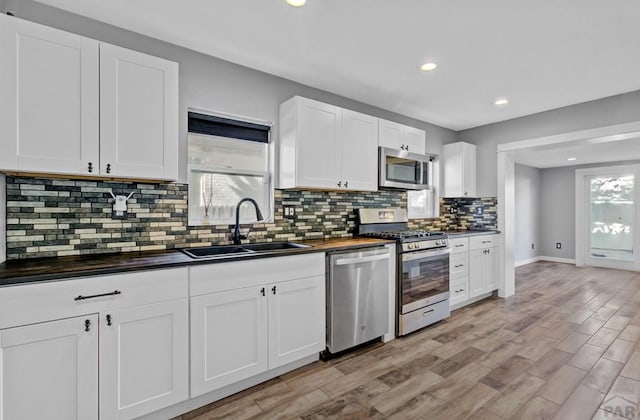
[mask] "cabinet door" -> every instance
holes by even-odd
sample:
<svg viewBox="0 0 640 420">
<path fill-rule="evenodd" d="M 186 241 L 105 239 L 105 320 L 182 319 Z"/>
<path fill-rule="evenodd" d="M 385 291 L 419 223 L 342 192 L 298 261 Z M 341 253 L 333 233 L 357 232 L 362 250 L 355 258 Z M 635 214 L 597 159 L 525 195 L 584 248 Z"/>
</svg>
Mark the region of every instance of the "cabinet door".
<svg viewBox="0 0 640 420">
<path fill-rule="evenodd" d="M 326 334 L 325 307 L 325 276 L 307 278 L 284 282 L 269 286 L 269 303 L 268 307 L 269 323 L 269 370 L 317 353 L 325 349 Z"/>
<path fill-rule="evenodd" d="M 267 300 L 265 287 L 250 287 L 226 292 L 214 293 L 191 298 L 191 397 L 198 396 L 263 372 L 267 370 Z"/>
<path fill-rule="evenodd" d="M 378 187 L 378 118 L 344 109 L 342 109 L 342 173 L 341 180 L 345 188 L 350 190 L 371 191 L 377 191 Z"/>
<path fill-rule="evenodd" d="M 403 125 L 390 121 L 379 119 L 379 146 L 391 148 L 399 150 L 402 149 L 406 146 L 404 135 Z"/>
<path fill-rule="evenodd" d="M 342 109 L 334 106 L 303 98 L 297 98 L 297 138 L 296 186 L 301 187 L 339 189 L 338 183 L 342 164 L 341 147 L 341 115 Z"/>
<path fill-rule="evenodd" d="M 98 172 L 99 142 L 99 101 L 98 42 L 84 37 L 3 15 L 0 18 L 0 44 L 2 52 L 0 63 L 0 163 L 1 169 L 40 172 L 90 175 L 90 165 L 94 173 Z"/>
<path fill-rule="evenodd" d="M 485 290 L 485 286 L 483 281 L 484 271 L 484 260 L 485 258 L 484 249 L 471 251 L 469 254 L 469 299 L 483 294 Z"/>
<path fill-rule="evenodd" d="M 416 128 L 405 126 L 404 129 L 404 135 L 405 149 L 411 153 L 415 153 L 424 154 L 426 151 L 426 135 L 425 131 Z"/>
<path fill-rule="evenodd" d="M 8 329 L 0 330 L 0 420 L 30 419 L 73 420 L 98 419 L 98 315 L 85 316 Z"/>
<path fill-rule="evenodd" d="M 487 248 L 488 253 L 484 256 L 485 258 L 483 269 L 483 276 L 484 286 L 485 292 L 490 292 L 498 289 L 498 283 L 499 261 L 498 248 Z"/>
<path fill-rule="evenodd" d="M 100 174 L 120 177 L 143 178 L 177 180 L 178 147 L 178 67 L 177 63 L 111 45 L 100 43 Z"/>
<path fill-rule="evenodd" d="M 142 306 L 101 314 L 100 359 L 100 417 L 107 419 L 132 419 L 186 400 L 188 396 L 188 299 L 172 301 Z"/>
</svg>

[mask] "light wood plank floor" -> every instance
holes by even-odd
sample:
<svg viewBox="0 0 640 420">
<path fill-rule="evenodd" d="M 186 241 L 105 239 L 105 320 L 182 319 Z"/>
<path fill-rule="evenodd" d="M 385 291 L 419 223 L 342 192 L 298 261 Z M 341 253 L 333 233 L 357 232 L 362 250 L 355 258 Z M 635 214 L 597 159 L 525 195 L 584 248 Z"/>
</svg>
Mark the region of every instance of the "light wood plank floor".
<svg viewBox="0 0 640 420">
<path fill-rule="evenodd" d="M 640 395 L 640 273 L 590 268 L 578 268 L 566 264 L 539 262 L 517 269 L 517 294 L 507 300 L 492 298 L 454 312 L 446 321 L 386 344 L 377 344 L 327 363 L 318 362 L 182 416 L 179 420 L 240 419 L 384 419 L 561 419 L 633 419 Z M 614 413 L 606 412 L 604 407 L 609 407 Z"/>
</svg>

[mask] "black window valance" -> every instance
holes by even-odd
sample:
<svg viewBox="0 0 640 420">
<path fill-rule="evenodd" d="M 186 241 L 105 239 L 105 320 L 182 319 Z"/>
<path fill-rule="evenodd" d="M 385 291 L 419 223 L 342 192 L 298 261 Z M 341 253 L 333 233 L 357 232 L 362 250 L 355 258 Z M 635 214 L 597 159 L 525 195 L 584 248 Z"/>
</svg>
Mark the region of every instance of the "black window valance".
<svg viewBox="0 0 640 420">
<path fill-rule="evenodd" d="M 192 112 L 188 112 L 188 131 L 194 133 L 232 138 L 258 142 L 265 143 L 269 143 L 269 136 L 270 126 L 263 125 L 203 114 Z"/>
</svg>

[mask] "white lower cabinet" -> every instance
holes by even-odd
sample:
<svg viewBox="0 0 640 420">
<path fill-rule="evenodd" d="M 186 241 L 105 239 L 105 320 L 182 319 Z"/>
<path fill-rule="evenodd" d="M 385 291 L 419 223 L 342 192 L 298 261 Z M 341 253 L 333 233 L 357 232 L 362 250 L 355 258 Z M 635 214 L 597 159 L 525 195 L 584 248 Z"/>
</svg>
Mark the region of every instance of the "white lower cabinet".
<svg viewBox="0 0 640 420">
<path fill-rule="evenodd" d="M 450 262 L 450 306 L 458 308 L 474 301 L 473 299 L 498 289 L 498 267 L 499 235 L 481 235 L 468 238 L 453 238 L 449 240 L 451 249 Z"/>
<path fill-rule="evenodd" d="M 132 419 L 184 401 L 188 398 L 188 270 L 181 268 L 94 277 L 0 288 L 0 420 L 29 419 Z"/>
<path fill-rule="evenodd" d="M 266 297 L 261 294 L 263 290 L 266 296 L 266 286 L 262 287 L 252 287 L 200 296 L 191 299 L 191 329 L 192 333 L 191 360 L 191 396 L 201 395 L 212 390 L 218 389 L 268 370 L 268 355 L 266 349 L 267 334 Z"/>
<path fill-rule="evenodd" d="M 91 315 L 78 317 L 0 330 L 0 420 L 28 419 L 77 420 L 98 419 L 98 315 Z"/>
<path fill-rule="evenodd" d="M 471 275 L 470 276 L 470 298 L 498 289 L 498 247 L 493 247 L 480 250 L 471 251 L 470 262 Z"/>
<path fill-rule="evenodd" d="M 132 419 L 188 399 L 188 298 L 113 311 L 101 315 L 100 326 L 100 419 Z"/>
<path fill-rule="evenodd" d="M 270 369 L 285 365 L 309 355 L 325 349 L 325 276 L 316 276 L 314 277 L 284 282 L 271 286 L 268 302 L 269 336 L 268 344 Z"/>
<path fill-rule="evenodd" d="M 196 397 L 319 353 L 325 349 L 325 299 L 324 252 L 302 255 L 224 263 L 192 267 L 190 276 L 192 297 L 191 302 L 191 397 Z"/>
<path fill-rule="evenodd" d="M 498 288 L 498 266 L 499 262 L 498 249 L 498 235 L 488 235 L 470 238 L 470 257 L 469 261 L 470 271 L 470 293 L 469 297 L 473 298 L 486 293 L 494 291 Z"/>
</svg>

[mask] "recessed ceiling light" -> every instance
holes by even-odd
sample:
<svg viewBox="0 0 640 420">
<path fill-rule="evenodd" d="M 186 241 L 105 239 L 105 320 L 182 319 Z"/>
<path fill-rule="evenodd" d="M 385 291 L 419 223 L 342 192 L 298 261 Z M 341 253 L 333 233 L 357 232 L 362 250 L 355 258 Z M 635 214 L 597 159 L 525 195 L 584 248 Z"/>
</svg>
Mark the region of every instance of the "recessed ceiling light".
<svg viewBox="0 0 640 420">
<path fill-rule="evenodd" d="M 304 6 L 306 2 L 306 0 L 286 0 L 286 1 L 290 6 L 297 7 Z"/>
<path fill-rule="evenodd" d="M 423 71 L 427 72 L 435 70 L 438 67 L 437 64 L 430 62 L 429 62 L 420 66 L 420 69 Z"/>
<path fill-rule="evenodd" d="M 495 100 L 494 104 L 498 106 L 505 105 L 509 103 L 508 99 L 504 98 L 500 98 Z"/>
<path fill-rule="evenodd" d="M 569 157 L 568 156 L 567 161 L 574 161 L 578 159 L 575 157 Z"/>
</svg>

